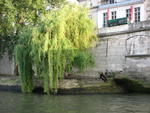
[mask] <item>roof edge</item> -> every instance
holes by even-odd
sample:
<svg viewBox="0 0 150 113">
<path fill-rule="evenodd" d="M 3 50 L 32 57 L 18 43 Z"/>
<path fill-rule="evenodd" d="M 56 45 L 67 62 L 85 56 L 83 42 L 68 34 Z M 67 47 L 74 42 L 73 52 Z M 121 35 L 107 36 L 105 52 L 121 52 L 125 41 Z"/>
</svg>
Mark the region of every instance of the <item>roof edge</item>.
<svg viewBox="0 0 150 113">
<path fill-rule="evenodd" d="M 129 1 L 119 2 L 114 4 L 110 4 L 100 5 L 97 7 L 100 9 L 106 9 L 111 8 L 124 6 L 129 5 L 137 4 L 144 3 L 145 0 L 127 0 Z"/>
</svg>

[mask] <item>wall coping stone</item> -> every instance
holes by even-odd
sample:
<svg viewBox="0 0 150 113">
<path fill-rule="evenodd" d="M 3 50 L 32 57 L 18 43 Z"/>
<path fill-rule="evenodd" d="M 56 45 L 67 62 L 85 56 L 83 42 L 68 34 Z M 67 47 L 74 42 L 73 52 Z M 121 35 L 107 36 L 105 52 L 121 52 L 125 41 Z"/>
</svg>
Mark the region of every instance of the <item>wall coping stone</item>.
<svg viewBox="0 0 150 113">
<path fill-rule="evenodd" d="M 98 29 L 98 34 L 97 32 L 98 37 L 103 37 L 101 38 L 105 37 L 117 35 L 127 34 L 137 32 L 147 31 L 150 30 L 150 20 L 146 21 L 145 21 L 137 23 L 130 24 L 118 26 L 112 27 L 110 27 Z"/>
<path fill-rule="evenodd" d="M 150 54 L 140 54 L 138 55 L 127 55 L 124 57 L 150 57 Z"/>
</svg>

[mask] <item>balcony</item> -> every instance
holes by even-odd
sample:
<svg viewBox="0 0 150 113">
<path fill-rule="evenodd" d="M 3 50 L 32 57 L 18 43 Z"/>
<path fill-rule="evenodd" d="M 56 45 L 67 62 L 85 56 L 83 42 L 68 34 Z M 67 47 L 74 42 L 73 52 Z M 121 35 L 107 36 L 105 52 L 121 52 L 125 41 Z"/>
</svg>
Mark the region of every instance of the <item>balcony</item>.
<svg viewBox="0 0 150 113">
<path fill-rule="evenodd" d="M 118 26 L 119 25 L 123 25 L 128 23 L 128 19 L 125 17 L 126 18 L 122 18 L 110 20 L 108 20 L 107 24 L 108 22 L 108 27 Z"/>
<path fill-rule="evenodd" d="M 127 34 L 135 32 L 139 32 L 143 31 L 150 30 L 150 20 L 146 21 L 143 21 L 138 23 L 134 23 L 126 24 L 118 26 L 110 27 L 101 28 L 97 30 L 97 35 L 101 37 L 110 36 L 123 34 Z"/>
</svg>

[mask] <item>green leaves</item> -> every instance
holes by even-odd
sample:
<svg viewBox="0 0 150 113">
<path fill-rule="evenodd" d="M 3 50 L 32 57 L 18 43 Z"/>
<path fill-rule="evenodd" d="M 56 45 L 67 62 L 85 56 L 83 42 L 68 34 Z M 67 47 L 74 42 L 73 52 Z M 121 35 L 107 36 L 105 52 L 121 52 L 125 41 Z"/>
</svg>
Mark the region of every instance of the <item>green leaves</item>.
<svg viewBox="0 0 150 113">
<path fill-rule="evenodd" d="M 5 1 L 1 1 L 0 4 L 0 33 L 2 36 L 8 34 L 12 34 L 13 32 L 14 27 L 14 23 L 13 22 L 15 21 L 16 9 L 15 9 L 11 0 L 3 0 Z"/>
<path fill-rule="evenodd" d="M 61 6 L 59 5 L 63 3 L 67 0 L 48 0 L 48 1 L 53 7 L 55 6 L 59 7 L 57 6 Z"/>
<path fill-rule="evenodd" d="M 81 70 L 85 69 L 89 66 L 93 66 L 94 62 L 92 55 L 88 51 L 89 48 L 94 47 L 94 42 L 96 41 L 96 37 L 95 35 L 93 22 L 90 20 L 87 14 L 87 10 L 81 7 L 72 5 L 65 5 L 61 8 L 55 9 L 50 11 L 43 15 L 39 22 L 40 23 L 36 26 L 30 27 L 31 28 L 28 27 L 22 31 L 19 40 L 19 44 L 25 49 L 22 51 L 16 49 L 18 65 L 20 70 L 20 76 L 21 74 L 23 85 L 22 83 L 23 91 L 25 92 L 29 92 L 28 88 L 31 89 L 28 85 L 33 83 L 28 83 L 29 81 L 31 82 L 33 81 L 28 79 L 29 73 L 29 69 L 25 67 L 29 65 L 34 65 L 34 68 L 39 71 L 36 72 L 36 74 L 42 76 L 44 83 L 44 91 L 47 93 L 51 92 L 56 93 L 57 91 L 57 86 L 59 82 L 59 80 L 63 78 L 65 72 L 69 72 L 71 71 L 73 66 L 77 67 Z M 25 54 L 25 57 L 21 56 Z M 30 67 L 32 71 L 32 67 Z M 29 87 L 24 87 L 27 86 Z"/>
<path fill-rule="evenodd" d="M 46 13 L 46 7 L 51 4 L 47 1 L 49 0 L 0 0 L 0 45 L 2 46 L 0 49 L 0 56 L 4 54 L 4 52 L 6 52 L 10 51 L 12 57 L 12 53 L 13 53 L 11 48 L 15 48 L 14 47 L 17 42 L 16 37 L 18 37 L 18 35 L 22 30 L 23 29 L 27 26 L 31 26 L 38 25 L 40 20 L 41 16 L 42 15 Z"/>
<path fill-rule="evenodd" d="M 30 56 L 28 48 L 25 47 L 27 46 L 21 45 L 17 45 L 15 48 L 15 53 L 16 61 L 18 65 L 19 69 L 19 75 L 20 73 L 22 88 L 21 86 L 22 92 L 27 93 L 31 93 L 33 89 L 33 81 L 32 77 L 33 79 L 33 74 L 32 65 L 31 56 Z"/>
<path fill-rule="evenodd" d="M 73 66 L 74 66 L 78 68 L 79 68 L 80 71 L 82 71 L 87 68 L 90 67 L 94 66 L 95 62 L 93 57 L 91 53 L 87 51 L 78 51 L 76 56 L 74 57 Z"/>
</svg>

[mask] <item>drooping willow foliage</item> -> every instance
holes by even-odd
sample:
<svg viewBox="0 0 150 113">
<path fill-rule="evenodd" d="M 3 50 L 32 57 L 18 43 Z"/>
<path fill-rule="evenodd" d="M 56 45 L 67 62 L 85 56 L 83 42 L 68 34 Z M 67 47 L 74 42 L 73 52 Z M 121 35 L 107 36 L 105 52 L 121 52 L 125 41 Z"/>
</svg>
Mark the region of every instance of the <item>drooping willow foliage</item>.
<svg viewBox="0 0 150 113">
<path fill-rule="evenodd" d="M 93 22 L 89 19 L 88 15 L 87 10 L 81 7 L 72 5 L 66 5 L 61 8 L 52 10 L 46 14 L 42 15 L 41 22 L 38 26 L 33 27 L 28 30 L 26 30 L 21 34 L 22 38 L 21 37 L 20 45 L 16 46 L 16 59 L 17 59 L 21 77 L 22 79 L 22 86 L 24 90 L 22 91 L 27 92 L 31 92 L 33 86 L 32 85 L 32 79 L 31 75 L 33 76 L 32 70 L 34 65 L 37 71 L 37 74 L 42 76 L 43 77 L 44 85 L 44 91 L 48 93 L 51 91 L 52 92 L 57 92 L 57 87 L 59 79 L 63 78 L 65 72 L 67 72 L 71 71 L 73 66 L 75 66 L 82 70 L 88 66 L 92 65 L 94 62 L 92 55 L 88 52 L 88 49 L 94 46 L 94 42 L 96 41 L 96 37 L 95 35 Z M 26 40 L 24 41 L 22 43 L 22 40 Z"/>
<path fill-rule="evenodd" d="M 37 25 L 40 19 L 42 14 L 45 13 L 48 8 L 48 6 L 51 6 L 51 8 L 57 8 L 59 7 L 67 1 L 65 0 L 0 0 L 0 59 L 6 53 L 8 53 L 9 57 L 12 58 L 13 54 L 14 47 L 17 43 L 18 39 L 18 35 L 22 29 L 28 25 Z"/>
<path fill-rule="evenodd" d="M 32 63 L 32 59 L 30 53 L 31 49 L 30 44 L 31 38 L 32 40 L 31 33 L 30 29 L 25 29 L 27 30 L 24 30 L 20 36 L 19 44 L 15 47 L 15 55 L 16 63 L 18 64 L 20 77 L 21 77 L 22 91 L 25 92 L 32 92 L 33 88 L 33 82 L 32 80 L 33 76 Z"/>
</svg>

